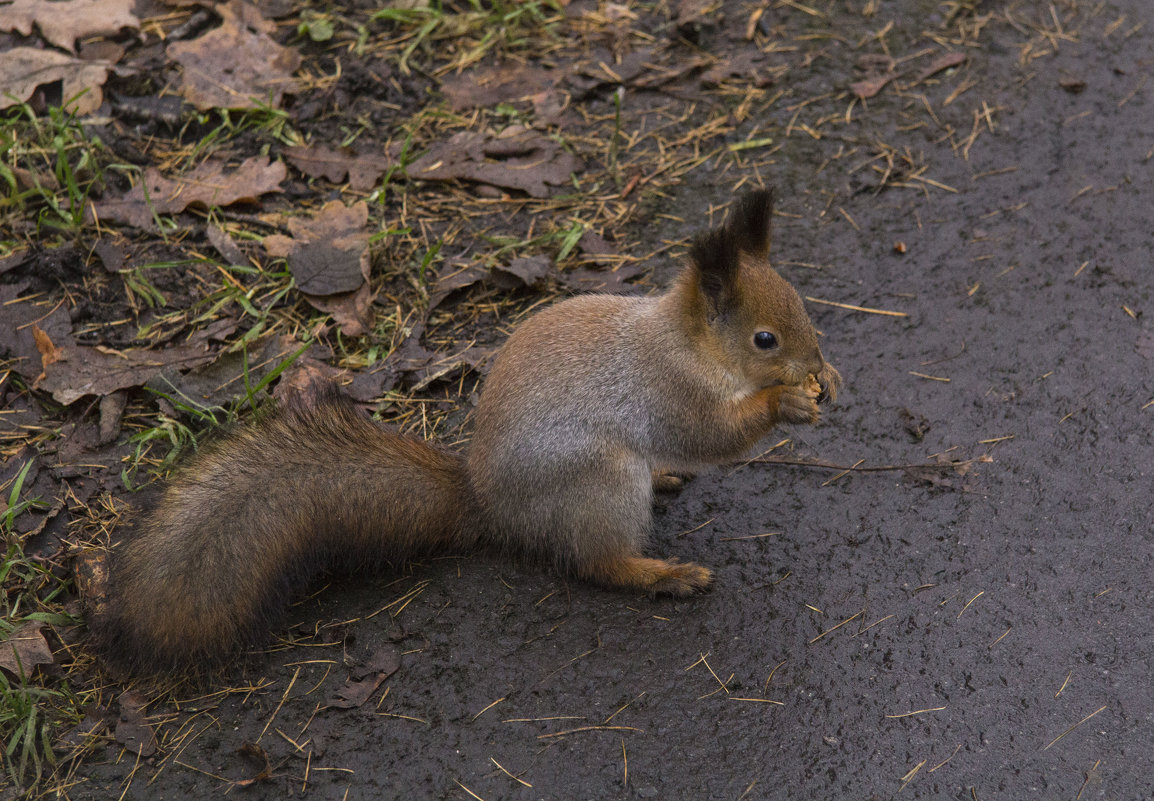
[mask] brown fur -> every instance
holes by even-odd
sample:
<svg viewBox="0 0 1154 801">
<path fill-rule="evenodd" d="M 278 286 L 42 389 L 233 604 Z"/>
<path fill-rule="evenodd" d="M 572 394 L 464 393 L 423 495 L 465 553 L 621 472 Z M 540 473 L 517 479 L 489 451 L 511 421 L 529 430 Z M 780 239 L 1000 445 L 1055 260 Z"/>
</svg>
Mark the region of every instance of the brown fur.
<svg viewBox="0 0 1154 801">
<path fill-rule="evenodd" d="M 270 618 L 315 569 L 486 544 L 551 560 L 561 570 L 609 587 L 684 595 L 707 588 L 713 577 L 704 566 L 642 557 L 649 535 L 655 475 L 688 470 L 739 456 L 779 422 L 813 423 L 818 419 L 817 394 L 807 388 L 807 376 L 816 374 L 825 396 L 835 396 L 841 377 L 824 360 L 798 293 L 768 265 L 771 195 L 762 191 L 741 199 L 726 225 L 697 239 L 688 266 L 668 293 L 651 299 L 587 295 L 557 304 L 520 325 L 504 346 L 487 379 L 468 453 L 464 458 L 376 427 L 333 389 L 300 391 L 277 416 L 202 450 L 169 485 L 155 508 L 114 555 L 110 606 L 92 623 L 106 655 L 131 669 L 168 668 L 220 657 L 262 635 Z M 765 351 L 754 346 L 753 336 L 759 329 L 774 333 L 779 346 Z"/>
<path fill-rule="evenodd" d="M 401 436 L 372 423 L 331 385 L 323 387 L 307 405 L 292 402 L 281 414 L 226 436 L 202 449 L 168 484 L 158 502 L 113 552 L 110 599 L 101 614 L 91 621 L 100 649 L 111 663 L 132 672 L 175 669 L 213 662 L 261 638 L 289 598 L 321 568 L 354 568 L 433 551 L 473 547 L 478 537 L 475 510 L 459 456 Z"/>
</svg>

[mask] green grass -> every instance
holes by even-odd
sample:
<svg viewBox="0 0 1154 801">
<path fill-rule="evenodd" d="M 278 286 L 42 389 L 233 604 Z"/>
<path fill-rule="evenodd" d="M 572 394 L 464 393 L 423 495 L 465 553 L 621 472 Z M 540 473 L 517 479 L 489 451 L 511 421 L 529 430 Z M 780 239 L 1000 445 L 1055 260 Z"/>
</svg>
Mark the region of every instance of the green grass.
<svg viewBox="0 0 1154 801">
<path fill-rule="evenodd" d="M 243 352 L 243 392 L 226 406 L 208 406 L 200 403 L 173 387 L 168 391 L 150 387 L 149 391 L 168 402 L 179 416 L 175 417 L 160 413 L 154 422 L 131 435 L 128 440 L 133 449 L 120 473 L 124 487 L 133 492 L 145 483 L 137 481 L 140 473 L 143 469 L 151 479 L 161 477 L 168 473 L 181 456 L 196 449 L 204 435 L 223 426 L 235 424 L 245 413 L 256 413 L 266 402 L 265 390 L 310 347 L 312 343 L 304 343 L 258 379 L 251 374 L 247 353 Z"/>
<path fill-rule="evenodd" d="M 76 723 L 79 719 L 76 699 L 69 691 L 46 688 L 29 684 L 25 679 L 15 684 L 0 672 L 0 738 L 6 745 L 3 757 L 5 773 L 10 781 L 19 788 L 29 781 L 38 780 L 45 772 L 57 763 L 52 746 L 53 735 L 65 721 Z"/>
<path fill-rule="evenodd" d="M 108 154 L 100 138 L 90 136 L 72 114 L 59 107 L 50 107 L 45 117 L 38 117 L 28 104 L 18 104 L 0 116 L 0 228 L 8 227 L 1 222 L 10 216 L 36 220 L 38 236 L 48 232 L 78 233 L 84 226 L 84 211 L 89 198 L 103 183 Z"/>
<path fill-rule="evenodd" d="M 551 37 L 553 25 L 559 18 L 563 8 L 554 0 L 533 0 L 529 2 L 513 2 L 468 0 L 466 8 L 436 1 L 419 8 L 386 8 L 371 14 L 370 23 L 386 23 L 409 39 L 397 58 L 398 68 L 405 74 L 411 74 L 410 61 L 419 51 L 423 56 L 434 50 L 436 41 L 456 40 L 460 47 L 455 50 L 454 68 L 459 70 L 474 64 L 491 51 L 508 52 L 539 46 L 541 36 Z"/>
<path fill-rule="evenodd" d="M 4 743 L 3 762 L 6 778 L 17 787 L 38 779 L 56 763 L 51 737 L 64 721 L 79 719 L 78 704 L 64 682 L 58 680 L 61 688 L 50 688 L 38 685 L 23 672 L 17 681 L 0 671 L 0 743 Z M 33 461 L 29 459 L 7 488 L 6 507 L 0 519 L 0 531 L 6 544 L 4 560 L 0 565 L 0 637 L 6 638 L 23 623 L 30 621 L 70 625 L 71 617 L 50 610 L 70 583 L 41 562 L 27 557 L 15 529 L 17 519 L 29 510 L 44 506 L 37 498 L 21 497 Z"/>
<path fill-rule="evenodd" d="M 216 109 L 202 112 L 192 117 L 178 135 L 178 141 L 193 141 L 192 145 L 183 155 L 181 161 L 183 166 L 191 168 L 215 152 L 225 147 L 246 132 L 251 132 L 261 138 L 291 146 L 305 144 L 304 138 L 291 124 L 291 118 L 288 112 L 264 104 L 255 109 L 240 110 Z M 189 127 L 211 126 L 205 134 L 194 134 Z"/>
</svg>

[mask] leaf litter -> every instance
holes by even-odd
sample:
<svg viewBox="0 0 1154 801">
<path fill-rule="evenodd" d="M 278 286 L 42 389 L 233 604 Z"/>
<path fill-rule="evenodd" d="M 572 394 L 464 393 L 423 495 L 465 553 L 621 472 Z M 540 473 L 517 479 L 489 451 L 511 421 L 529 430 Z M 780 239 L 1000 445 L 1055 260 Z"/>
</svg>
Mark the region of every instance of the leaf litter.
<svg viewBox="0 0 1154 801">
<path fill-rule="evenodd" d="M 260 155 L 249 157 L 233 169 L 223 160 L 212 159 L 204 161 L 189 173 L 168 179 L 155 167 L 147 168 L 141 181 L 120 198 L 100 201 L 94 204 L 94 212 L 91 216 L 100 220 L 124 223 L 143 229 L 155 228 L 157 215 L 179 213 L 191 207 L 205 208 L 230 206 L 239 203 L 256 204 L 262 195 L 279 191 L 287 172 L 283 162 Z"/>
<path fill-rule="evenodd" d="M 571 182 L 572 175 L 583 168 L 582 161 L 551 139 L 537 133 L 513 126 L 497 135 L 485 134 L 468 131 L 459 132 L 443 143 L 433 143 L 428 152 L 409 165 L 406 171 L 411 178 L 428 181 L 464 180 L 492 187 L 523 192 L 534 198 L 545 198 Z"/>
<path fill-rule="evenodd" d="M 26 37 L 32 36 L 34 27 L 47 42 L 60 48 L 75 53 L 75 46 L 78 40 L 118 35 L 123 30 L 139 30 L 140 21 L 134 12 L 135 0 L 12 0 L 3 6 L 3 13 L 0 17 L 0 30 L 15 31 Z"/>
<path fill-rule="evenodd" d="M 295 94 L 299 88 L 294 74 L 302 61 L 298 50 L 281 45 L 272 37 L 277 25 L 262 16 L 256 6 L 241 0 L 213 6 L 222 19 L 221 25 L 195 39 L 175 42 L 168 47 L 167 55 L 181 67 L 180 93 L 200 110 L 279 108 L 286 94 Z"/>
<path fill-rule="evenodd" d="M 309 303 L 319 310 L 331 314 L 345 335 L 355 337 L 364 335 L 372 328 L 368 215 L 368 205 L 362 201 L 347 207 L 337 199 L 328 203 L 313 217 L 290 218 L 287 224 L 292 237 L 276 234 L 267 236 L 262 243 L 270 255 L 286 259 L 297 286 Z"/>
<path fill-rule="evenodd" d="M 17 47 L 0 53 L 0 83 L 5 89 L 0 95 L 0 109 L 5 109 L 27 100 L 43 85 L 61 82 L 63 98 L 69 102 L 68 107 L 76 115 L 85 115 L 96 111 L 103 103 L 103 87 L 111 66 L 98 61 L 87 61 L 54 51 L 27 47 Z"/>
</svg>

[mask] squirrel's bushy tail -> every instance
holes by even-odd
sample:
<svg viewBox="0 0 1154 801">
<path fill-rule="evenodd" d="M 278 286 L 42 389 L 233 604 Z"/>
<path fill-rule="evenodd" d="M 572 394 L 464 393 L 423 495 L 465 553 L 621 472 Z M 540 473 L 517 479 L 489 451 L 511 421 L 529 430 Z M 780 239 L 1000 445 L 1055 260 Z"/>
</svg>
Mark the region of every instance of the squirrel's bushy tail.
<svg viewBox="0 0 1154 801">
<path fill-rule="evenodd" d="M 478 540 L 478 516 L 460 456 L 376 426 L 332 385 L 289 397 L 283 409 L 253 426 L 242 428 L 201 449 L 166 486 L 156 504 L 135 523 L 133 535 L 113 546 L 107 602 L 92 614 L 91 626 L 97 647 L 114 666 L 133 673 L 185 669 L 216 661 L 263 637 L 289 598 L 320 570 L 373 564 L 439 550 L 469 547 Z"/>
</svg>

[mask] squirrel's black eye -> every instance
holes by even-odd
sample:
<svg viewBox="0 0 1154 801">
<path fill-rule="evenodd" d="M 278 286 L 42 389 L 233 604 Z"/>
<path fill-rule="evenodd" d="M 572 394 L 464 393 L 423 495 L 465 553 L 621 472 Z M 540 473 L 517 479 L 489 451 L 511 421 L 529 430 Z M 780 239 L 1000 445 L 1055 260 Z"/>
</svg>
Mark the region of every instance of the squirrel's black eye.
<svg viewBox="0 0 1154 801">
<path fill-rule="evenodd" d="M 755 333 L 753 340 L 756 347 L 760 349 L 767 350 L 777 347 L 778 342 L 776 336 L 772 333 L 768 331 L 759 331 Z"/>
</svg>

